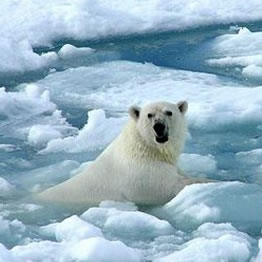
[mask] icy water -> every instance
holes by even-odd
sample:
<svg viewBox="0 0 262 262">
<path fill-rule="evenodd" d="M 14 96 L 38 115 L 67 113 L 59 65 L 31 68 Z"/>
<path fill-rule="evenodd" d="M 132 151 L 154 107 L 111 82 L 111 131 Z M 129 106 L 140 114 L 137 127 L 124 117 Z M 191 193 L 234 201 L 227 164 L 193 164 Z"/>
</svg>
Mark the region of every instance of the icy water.
<svg viewBox="0 0 262 262">
<path fill-rule="evenodd" d="M 155 24 L 160 28 L 151 32 L 133 27 L 138 21 L 129 16 L 130 21 L 111 34 L 100 31 L 92 37 L 87 36 L 81 31 L 67 32 L 60 23 L 62 33 L 56 31 L 52 37 L 44 30 L 47 43 L 33 26 L 24 27 L 31 32 L 25 42 L 8 38 L 2 46 L 2 59 L 9 55 L 10 60 L 0 62 L 0 160 L 0 261 L 7 262 L 34 261 L 96 261 L 143 261 L 258 262 L 262 261 L 262 150 L 262 20 L 254 22 L 244 22 L 252 19 L 241 19 L 239 24 L 217 20 L 212 23 L 203 21 L 194 28 L 169 28 L 164 21 Z M 187 115 L 189 131 L 185 149 L 180 159 L 180 166 L 190 176 L 206 177 L 222 181 L 215 184 L 193 185 L 186 188 L 176 197 L 164 206 L 150 208 L 138 207 L 133 203 L 102 202 L 99 207 L 67 208 L 50 204 L 44 206 L 30 200 L 33 194 L 67 179 L 80 172 L 88 161 L 94 160 L 105 147 L 118 135 L 128 118 L 127 111 L 130 104 L 142 105 L 149 102 L 161 100 L 175 102 L 186 99 L 189 103 L 189 111 Z M 111 14 L 109 18 L 113 25 L 118 23 Z M 12 57 L 11 47 L 16 51 L 16 57 Z M 9 50 L 8 40 L 12 45 Z"/>
</svg>

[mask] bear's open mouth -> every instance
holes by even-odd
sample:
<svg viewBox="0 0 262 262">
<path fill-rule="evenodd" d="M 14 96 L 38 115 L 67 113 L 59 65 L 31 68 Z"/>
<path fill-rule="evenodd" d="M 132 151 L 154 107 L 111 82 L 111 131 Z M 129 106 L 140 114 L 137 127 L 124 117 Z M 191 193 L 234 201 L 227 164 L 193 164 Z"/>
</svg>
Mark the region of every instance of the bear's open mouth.
<svg viewBox="0 0 262 262">
<path fill-rule="evenodd" d="M 168 136 L 160 136 L 162 137 L 156 136 L 155 138 L 156 142 L 160 143 L 164 143 L 168 141 Z"/>
</svg>

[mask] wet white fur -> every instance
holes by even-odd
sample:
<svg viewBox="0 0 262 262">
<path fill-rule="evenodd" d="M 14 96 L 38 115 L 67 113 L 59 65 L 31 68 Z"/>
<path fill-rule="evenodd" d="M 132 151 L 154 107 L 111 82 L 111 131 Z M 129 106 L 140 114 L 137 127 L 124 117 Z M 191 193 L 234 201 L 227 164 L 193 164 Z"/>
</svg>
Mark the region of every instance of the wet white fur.
<svg viewBox="0 0 262 262">
<path fill-rule="evenodd" d="M 184 144 L 186 129 L 185 113 L 187 109 L 187 102 L 181 102 L 177 104 L 173 104 L 165 102 L 159 102 L 148 105 L 142 109 L 134 107 L 130 108 L 129 112 L 131 116 L 129 121 L 120 134 L 102 153 L 96 160 L 89 165 L 86 170 L 70 179 L 43 192 L 38 195 L 38 199 L 45 201 L 55 202 L 69 204 L 97 204 L 104 200 L 132 201 L 138 204 L 149 205 L 155 205 L 162 204 L 170 200 L 181 190 L 187 185 L 198 182 L 202 182 L 202 180 L 186 177 L 179 173 L 177 167 L 177 161 Z M 152 127 L 154 119 L 161 119 L 167 123 L 169 130 L 169 141 L 161 145 L 155 141 L 155 135 Z M 167 110 L 172 111 L 173 115 L 171 117 L 164 114 Z M 148 113 L 153 114 L 152 120 L 148 118 Z"/>
</svg>

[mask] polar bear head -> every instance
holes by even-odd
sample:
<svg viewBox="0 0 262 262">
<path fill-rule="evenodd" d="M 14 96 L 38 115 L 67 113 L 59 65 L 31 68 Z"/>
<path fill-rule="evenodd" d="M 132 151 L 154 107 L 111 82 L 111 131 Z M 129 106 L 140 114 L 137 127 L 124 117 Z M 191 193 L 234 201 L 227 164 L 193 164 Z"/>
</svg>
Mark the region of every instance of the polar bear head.
<svg viewBox="0 0 262 262">
<path fill-rule="evenodd" d="M 186 113 L 188 106 L 186 101 L 181 101 L 176 104 L 165 102 L 158 102 L 149 104 L 142 109 L 136 106 L 131 106 L 129 109 L 129 113 L 131 117 L 136 123 L 136 128 L 141 137 L 147 145 L 155 147 L 156 145 L 162 147 L 171 144 L 183 145 L 186 132 L 185 112 Z"/>
</svg>

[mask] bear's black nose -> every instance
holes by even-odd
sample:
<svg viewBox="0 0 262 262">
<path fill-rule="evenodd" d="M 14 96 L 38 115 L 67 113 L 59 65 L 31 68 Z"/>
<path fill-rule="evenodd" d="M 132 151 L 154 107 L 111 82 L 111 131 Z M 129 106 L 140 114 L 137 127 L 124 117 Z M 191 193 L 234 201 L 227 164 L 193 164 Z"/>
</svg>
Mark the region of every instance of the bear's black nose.
<svg viewBox="0 0 262 262">
<path fill-rule="evenodd" d="M 160 137 L 164 136 L 165 132 L 165 128 L 166 128 L 164 124 L 160 123 L 155 123 L 157 124 L 154 124 L 153 128 L 156 133 L 156 135 Z"/>
</svg>

